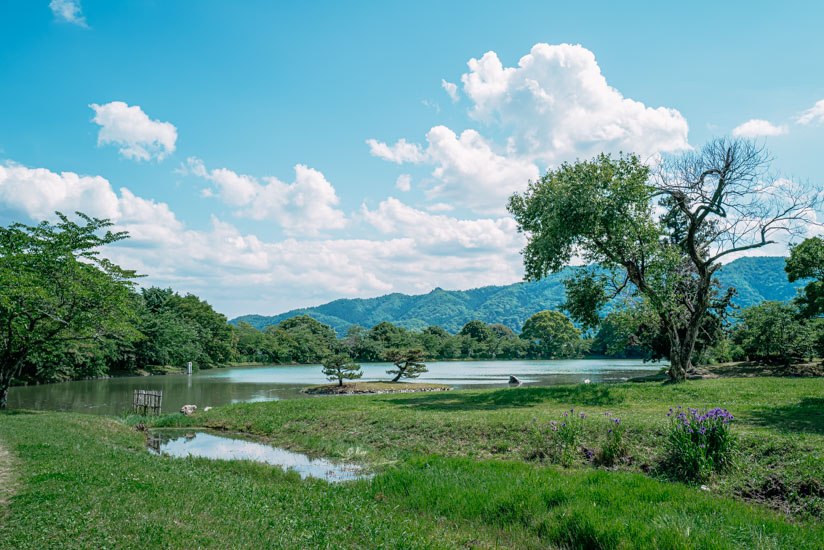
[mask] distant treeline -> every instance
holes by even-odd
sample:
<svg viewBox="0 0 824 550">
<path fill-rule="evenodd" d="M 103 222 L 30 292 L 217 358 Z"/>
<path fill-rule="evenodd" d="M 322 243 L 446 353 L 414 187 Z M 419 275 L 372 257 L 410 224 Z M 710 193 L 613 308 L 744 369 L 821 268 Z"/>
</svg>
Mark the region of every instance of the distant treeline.
<svg viewBox="0 0 824 550">
<path fill-rule="evenodd" d="M 306 315 L 298 315 L 259 330 L 244 322 L 234 325 L 205 301 L 192 294 L 182 296 L 172 290 L 153 287 L 142 289 L 132 295 L 134 315 L 128 322 L 132 327 L 127 335 L 59 347 L 30 359 L 51 364 L 50 377 L 19 381 L 25 382 L 74 379 L 101 375 L 114 371 L 125 372 L 150 371 L 161 366 L 184 368 L 190 360 L 196 370 L 247 362 L 274 364 L 315 364 L 334 354 L 343 354 L 358 362 L 383 362 L 390 350 L 421 349 L 428 360 L 509 359 L 538 359 L 600 357 L 666 359 L 667 347 L 660 335 L 646 332 L 643 319 L 635 318 L 626 311 L 610 314 L 603 321 L 597 333 L 585 335 L 562 313 L 557 311 L 539 312 L 527 320 L 518 334 L 503 324 L 488 324 L 476 319 L 467 323 L 454 335 L 435 325 L 421 330 L 409 330 L 385 321 L 370 328 L 352 325 L 343 337 L 338 337 L 332 328 Z M 764 302 L 737 313 L 736 323 L 716 318 L 696 347 L 695 364 L 750 359 L 779 360 L 783 358 L 821 355 L 822 321 L 806 322 L 797 317 L 794 303 Z M 26 372 L 39 372 L 36 364 Z"/>
</svg>

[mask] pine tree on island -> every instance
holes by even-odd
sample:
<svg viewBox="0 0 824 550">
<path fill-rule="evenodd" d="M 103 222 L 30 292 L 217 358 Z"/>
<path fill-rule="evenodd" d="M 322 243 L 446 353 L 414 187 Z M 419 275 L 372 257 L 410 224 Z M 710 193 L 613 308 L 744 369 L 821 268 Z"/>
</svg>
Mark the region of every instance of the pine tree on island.
<svg viewBox="0 0 824 550">
<path fill-rule="evenodd" d="M 323 367 L 322 371 L 330 381 L 338 380 L 338 386 L 342 386 L 344 379 L 350 380 L 361 378 L 363 373 L 360 365 L 356 363 L 346 354 L 334 354 L 325 358 L 322 363 Z"/>
<path fill-rule="evenodd" d="M 387 373 L 396 375 L 391 382 L 397 382 L 402 378 L 417 378 L 422 372 L 429 372 L 424 363 L 425 357 L 424 351 L 420 349 L 391 349 L 386 352 L 384 356 L 386 360 L 394 364 L 396 368 L 387 370 Z"/>
</svg>

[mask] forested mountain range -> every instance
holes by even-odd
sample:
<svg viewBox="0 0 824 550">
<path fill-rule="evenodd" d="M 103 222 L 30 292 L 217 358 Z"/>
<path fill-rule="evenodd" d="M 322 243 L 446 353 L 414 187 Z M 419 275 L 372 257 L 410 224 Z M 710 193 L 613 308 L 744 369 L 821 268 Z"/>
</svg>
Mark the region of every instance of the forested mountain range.
<svg viewBox="0 0 824 550">
<path fill-rule="evenodd" d="M 370 327 L 385 320 L 413 331 L 432 325 L 437 325 L 454 334 L 468 321 L 476 319 L 489 323 L 501 323 L 518 332 L 529 317 L 539 311 L 557 308 L 564 300 L 564 287 L 562 283 L 576 268 L 568 268 L 563 271 L 536 282 L 524 282 L 503 286 L 489 286 L 463 291 L 451 291 L 437 288 L 426 294 L 410 295 L 395 293 L 368 299 L 340 299 L 315 307 L 292 310 L 275 316 L 245 315 L 232 320 L 234 324 L 244 321 L 260 329 L 297 315 L 308 315 L 330 326 L 341 336 L 353 324 Z M 736 260 L 722 267 L 719 278 L 723 287 L 734 286 L 738 292 L 733 304 L 745 308 L 764 300 L 788 300 L 795 297 L 797 288 L 803 287 L 803 282 L 789 283 L 784 269 L 785 261 L 784 257 L 744 257 Z"/>
</svg>

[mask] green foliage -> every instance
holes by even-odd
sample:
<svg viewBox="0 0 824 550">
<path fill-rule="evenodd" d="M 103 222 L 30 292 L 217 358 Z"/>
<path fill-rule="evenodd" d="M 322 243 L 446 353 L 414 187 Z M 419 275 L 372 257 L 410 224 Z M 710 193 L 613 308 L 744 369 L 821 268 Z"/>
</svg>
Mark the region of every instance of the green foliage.
<svg viewBox="0 0 824 550">
<path fill-rule="evenodd" d="M 692 408 L 684 410 L 678 405 L 677 409 L 670 408 L 667 444 L 663 464 L 663 470 L 677 480 L 696 481 L 705 481 L 715 472 L 723 472 L 732 466 L 736 439 L 730 430 L 730 422 L 735 418 L 725 409 L 715 408 L 707 410 L 699 410 Z"/>
<path fill-rule="evenodd" d="M 344 379 L 349 380 L 362 378 L 361 366 L 353 362 L 349 356 L 344 354 L 337 354 L 326 357 L 323 361 L 322 373 L 331 381 L 338 381 L 338 385 L 342 386 Z"/>
<path fill-rule="evenodd" d="M 0 324 L 3 328 L 0 338 L 0 409 L 5 407 L 7 391 L 13 379 L 48 380 L 59 371 L 60 376 L 70 377 L 81 371 L 99 372 L 105 370 L 105 348 L 101 347 L 107 338 L 131 339 L 137 336 L 130 322 L 134 315 L 134 303 L 131 294 L 135 272 L 124 269 L 99 256 L 99 247 L 127 238 L 126 233 L 112 233 L 106 229 L 112 225 L 109 221 L 78 214 L 80 223 L 71 221 L 66 215 L 58 213 L 59 222 L 44 222 L 34 227 L 16 223 L 0 229 Z"/>
<path fill-rule="evenodd" d="M 767 301 L 743 310 L 738 314 L 739 322 L 734 329 L 733 336 L 734 340 L 751 360 L 762 360 L 770 362 L 782 362 L 787 364 L 796 359 L 810 358 L 815 354 L 818 343 L 817 324 L 800 318 L 795 305 L 773 301 Z"/>
<path fill-rule="evenodd" d="M 197 333 L 198 339 L 198 344 L 202 349 L 201 353 L 192 361 L 202 366 L 210 367 L 226 363 L 234 357 L 234 336 L 225 316 L 215 311 L 210 304 L 190 293 L 183 297 L 174 292 L 168 299 L 168 308 L 193 326 Z"/>
<path fill-rule="evenodd" d="M 507 208 L 528 240 L 523 252 L 526 277 L 534 281 L 569 266 L 573 259 L 579 257 L 603 271 L 571 278 L 567 284 L 566 309 L 587 329 L 598 323 L 601 309 L 609 299 L 624 294 L 641 302 L 658 317 L 658 331 L 668 339 L 669 375 L 673 381 L 683 381 L 691 368 L 697 342 L 703 332 L 711 345 L 717 331 L 708 331 L 706 317 L 729 306 L 730 293 L 719 299 L 720 285 L 716 278 L 722 256 L 768 245 L 770 236 L 777 230 L 800 231 L 819 200 L 817 190 L 788 185 L 777 186 L 767 199 L 762 191 L 768 177 L 769 155 L 752 141 L 716 139 L 700 150 L 669 158 L 655 175 L 634 155 L 600 155 L 591 160 L 565 163 L 529 184 L 526 192 L 512 195 Z M 750 221 L 746 224 L 731 220 L 728 211 Z"/>
<path fill-rule="evenodd" d="M 563 314 L 557 311 L 542 311 L 532 316 L 525 322 L 521 334 L 521 338 L 530 344 L 531 353 L 538 357 L 546 358 L 561 357 L 574 357 L 580 353 L 581 335 L 580 331 L 574 327 L 569 319 Z"/>
<path fill-rule="evenodd" d="M 387 374 L 395 375 L 391 382 L 396 382 L 403 378 L 417 378 L 421 373 L 428 372 L 425 363 L 424 365 L 425 355 L 424 350 L 418 349 L 389 349 L 385 355 L 385 359 L 395 365 L 395 368 L 387 370 Z"/>
<path fill-rule="evenodd" d="M 797 299 L 801 308 L 802 315 L 809 317 L 824 316 L 824 238 L 816 237 L 807 239 L 798 245 L 791 247 L 790 256 L 786 261 L 785 269 L 788 275 L 788 279 L 792 283 L 799 280 L 810 279 Z"/>
<path fill-rule="evenodd" d="M 276 326 L 267 327 L 265 331 L 267 337 L 271 343 L 272 355 L 274 360 L 285 363 L 318 363 L 331 352 L 337 341 L 335 334 L 328 325 L 323 324 L 308 316 L 303 315 L 283 320 Z"/>
<path fill-rule="evenodd" d="M 563 281 L 567 298 L 561 307 L 570 313 L 571 317 L 579 323 L 585 331 L 598 328 L 601 321 L 599 313 L 609 301 L 604 284 L 600 276 L 591 269 L 585 269 L 575 273 L 572 277 Z"/>
<path fill-rule="evenodd" d="M 613 466 L 621 460 L 627 455 L 627 444 L 624 438 L 626 429 L 620 418 L 611 415 L 611 413 L 607 412 L 603 415 L 608 418 L 608 425 L 607 429 L 606 440 L 596 459 L 597 463 L 607 466 Z"/>
<path fill-rule="evenodd" d="M 490 328 L 483 321 L 477 320 L 473 320 L 464 325 L 458 334 L 475 340 L 481 343 L 484 343 L 493 338 L 493 334 Z"/>
<path fill-rule="evenodd" d="M 787 514 L 717 494 L 727 489 L 726 482 L 705 492 L 697 487 L 663 481 L 635 472 L 555 468 L 509 460 L 454 456 L 435 448 L 429 456 L 410 451 L 370 479 L 345 484 L 299 479 L 296 474 L 252 462 L 158 457 L 145 453 L 145 435 L 113 420 L 93 415 L 45 414 L 0 414 L 3 445 L 15 455 L 14 469 L 22 490 L 7 503 L 0 532 L 0 547 L 18 550 L 108 548 L 388 548 L 409 550 L 420 548 L 666 548 L 671 549 L 820 548 L 824 530 L 821 522 Z M 482 431 L 474 429 L 467 414 L 419 409 L 414 420 L 425 425 L 410 431 L 406 395 L 395 396 L 348 399 L 344 408 L 338 399 L 313 399 L 238 405 L 209 412 L 242 429 L 248 421 L 259 434 L 282 430 L 277 439 L 296 449 L 307 448 L 344 457 L 353 446 L 371 453 L 370 436 L 386 433 L 402 445 L 417 444 L 419 436 L 432 439 L 453 424 L 480 446 L 489 444 Z M 332 444 L 329 430 L 350 419 L 351 423 Z M 744 389 L 763 380 L 726 380 Z M 442 426 L 432 426 L 433 414 L 445 417 Z M 775 457 L 785 439 L 772 442 Z M 388 417 L 385 407 L 394 406 L 397 416 Z M 759 474 L 755 469 L 745 473 L 748 481 Z M 519 433 L 519 426 L 503 434 L 507 437 Z M 786 509 L 794 514 L 799 509 L 792 503 Z M 489 416 L 489 408 L 472 414 Z M 304 426 L 305 439 L 295 426 Z"/>
<path fill-rule="evenodd" d="M 584 426 L 585 413 L 571 409 L 562 413 L 561 418 L 557 421 L 551 420 L 543 424 L 539 423 L 537 418 L 533 418 L 529 432 L 530 436 L 530 442 L 526 448 L 525 459 L 532 460 L 547 461 L 567 467 L 572 466 L 580 454 L 581 441 L 585 431 Z"/>
</svg>

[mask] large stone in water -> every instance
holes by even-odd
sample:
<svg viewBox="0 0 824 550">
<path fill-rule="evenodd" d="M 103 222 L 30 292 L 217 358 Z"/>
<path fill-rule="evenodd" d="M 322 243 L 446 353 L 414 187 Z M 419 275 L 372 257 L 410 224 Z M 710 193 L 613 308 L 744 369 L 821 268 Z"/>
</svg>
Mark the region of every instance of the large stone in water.
<svg viewBox="0 0 824 550">
<path fill-rule="evenodd" d="M 509 380 L 509 384 L 516 385 L 520 385 L 522 382 L 519 378 L 513 375 L 510 375 Z"/>
<path fill-rule="evenodd" d="M 189 416 L 193 414 L 197 408 L 197 406 L 195 405 L 184 405 L 180 410 L 181 413 L 187 416 Z"/>
</svg>

